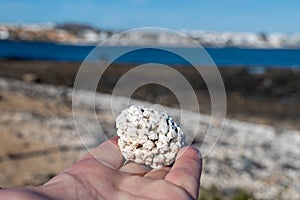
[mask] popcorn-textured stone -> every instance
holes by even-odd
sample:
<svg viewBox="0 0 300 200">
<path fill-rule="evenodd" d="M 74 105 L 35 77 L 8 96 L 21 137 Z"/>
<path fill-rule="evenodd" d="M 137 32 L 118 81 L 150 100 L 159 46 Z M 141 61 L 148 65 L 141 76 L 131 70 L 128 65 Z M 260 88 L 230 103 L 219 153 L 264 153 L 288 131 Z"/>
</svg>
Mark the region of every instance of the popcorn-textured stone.
<svg viewBox="0 0 300 200">
<path fill-rule="evenodd" d="M 184 146 L 185 142 L 185 135 L 171 117 L 164 113 L 159 112 L 149 108 L 132 106 L 127 109 L 123 110 L 116 120 L 117 134 L 119 137 L 118 144 L 125 159 L 134 161 L 139 164 L 145 164 L 157 169 L 171 164 L 175 161 L 175 158 L 180 148 Z"/>
</svg>

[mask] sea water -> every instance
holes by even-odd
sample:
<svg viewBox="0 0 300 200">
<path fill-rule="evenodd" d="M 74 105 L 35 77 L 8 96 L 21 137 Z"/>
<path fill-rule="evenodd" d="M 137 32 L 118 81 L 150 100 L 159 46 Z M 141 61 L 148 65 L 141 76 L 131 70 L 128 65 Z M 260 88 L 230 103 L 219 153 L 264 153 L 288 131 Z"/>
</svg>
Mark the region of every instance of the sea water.
<svg viewBox="0 0 300 200">
<path fill-rule="evenodd" d="M 226 47 L 222 48 L 205 48 L 205 50 L 215 64 L 219 67 L 233 66 L 268 67 L 295 68 L 300 68 L 300 49 L 257 49 L 243 48 Z M 204 61 L 198 51 L 195 51 L 195 48 L 187 47 L 171 47 L 163 48 L 164 50 L 154 47 L 136 47 L 136 51 L 132 51 L 133 47 L 131 46 L 98 46 L 96 53 L 94 52 L 89 58 L 93 61 L 108 61 L 112 62 L 141 64 L 146 63 L 154 63 L 178 65 L 190 65 L 189 61 L 179 55 L 173 53 L 175 48 L 178 52 L 183 52 L 191 55 L 194 63 L 201 65 L 207 65 L 208 63 Z M 5 59 L 43 60 L 60 61 L 73 61 L 82 62 L 97 45 L 88 45 L 60 44 L 48 42 L 34 42 L 22 41 L 0 40 L 0 58 Z M 115 59 L 113 55 L 118 55 L 118 52 L 123 52 L 127 50 L 129 52 Z"/>
</svg>

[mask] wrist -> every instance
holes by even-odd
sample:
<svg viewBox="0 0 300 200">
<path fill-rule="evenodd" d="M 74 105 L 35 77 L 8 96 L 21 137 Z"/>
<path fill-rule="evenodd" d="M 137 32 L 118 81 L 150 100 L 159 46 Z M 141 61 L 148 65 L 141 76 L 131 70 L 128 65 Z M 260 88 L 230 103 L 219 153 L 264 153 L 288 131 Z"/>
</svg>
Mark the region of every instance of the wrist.
<svg viewBox="0 0 300 200">
<path fill-rule="evenodd" d="M 72 176 L 67 174 L 60 174 L 45 184 L 40 186 L 29 186 L 20 188 L 6 189 L 0 189 L 0 200 L 10 200 L 12 199 L 17 200 L 62 200 L 66 199 L 70 200 L 85 199 L 91 199 L 91 195 L 87 192 L 90 190 L 86 190 L 80 182 Z"/>
<path fill-rule="evenodd" d="M 18 188 L 10 189 L 1 189 L 0 192 L 0 199 L 3 200 L 8 200 L 12 199 L 17 200 L 51 200 L 52 198 L 42 191 L 37 187 L 33 187 L 31 186 L 29 187 Z"/>
</svg>

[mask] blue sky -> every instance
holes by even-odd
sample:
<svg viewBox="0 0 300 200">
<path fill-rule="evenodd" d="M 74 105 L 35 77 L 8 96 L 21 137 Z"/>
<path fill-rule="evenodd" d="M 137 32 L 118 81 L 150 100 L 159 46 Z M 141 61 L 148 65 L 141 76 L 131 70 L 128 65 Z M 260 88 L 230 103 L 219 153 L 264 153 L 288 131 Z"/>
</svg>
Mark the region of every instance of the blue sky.
<svg viewBox="0 0 300 200">
<path fill-rule="evenodd" d="M 148 26 L 155 26 L 179 30 L 183 29 L 194 30 L 227 31 L 248 32 L 278 32 L 291 33 L 300 32 L 300 0 L 180 0 L 182 1 L 171 0 L 87 0 L 0 0 L 0 22 L 34 23 L 55 22 L 84 22 L 102 28 L 120 30 Z"/>
</svg>

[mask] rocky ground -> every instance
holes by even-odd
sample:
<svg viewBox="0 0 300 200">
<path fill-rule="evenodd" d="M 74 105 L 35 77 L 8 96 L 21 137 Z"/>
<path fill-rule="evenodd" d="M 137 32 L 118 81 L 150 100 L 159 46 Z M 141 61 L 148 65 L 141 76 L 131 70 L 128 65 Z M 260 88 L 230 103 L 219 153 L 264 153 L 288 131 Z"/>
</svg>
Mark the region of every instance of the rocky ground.
<svg viewBox="0 0 300 200">
<path fill-rule="evenodd" d="M 238 67 L 220 67 L 219 70 L 225 85 L 227 100 L 227 116 L 230 118 L 262 124 L 274 126 L 278 128 L 300 129 L 300 106 L 300 70 L 296 68 L 294 69 L 266 69 L 265 73 L 260 74 L 254 73 L 252 68 Z M 25 82 L 45 83 L 60 86 L 64 86 L 73 87 L 74 82 L 76 75 L 81 63 L 77 62 L 62 62 L 40 61 L 10 60 L 0 60 L 0 77 L 7 77 L 27 81 Z M 133 95 L 134 98 L 142 100 L 178 108 L 179 107 L 177 99 L 170 90 L 155 84 L 149 84 L 138 89 Z M 176 70 L 186 77 L 195 91 L 199 101 L 201 111 L 206 114 L 210 114 L 210 99 L 205 82 L 196 70 L 191 67 L 173 66 Z M 114 64 L 109 66 L 101 78 L 98 89 L 98 91 L 110 94 L 113 90 L 116 83 L 124 74 L 135 66 L 126 64 Z M 163 77 L 163 74 L 158 75 Z"/>
<path fill-rule="evenodd" d="M 72 113 L 72 88 L 27 83 L 10 79 L 0 78 L 0 87 L 0 183 L 1 187 L 10 187 L 41 184 L 78 159 L 86 150 L 82 144 L 82 140 L 88 148 L 96 145 L 104 138 L 100 135 L 88 134 L 97 131 L 97 127 L 93 125 L 90 113 L 91 107 L 86 97 L 90 94 L 84 90 L 78 101 L 79 116 L 85 123 L 86 134 L 81 135 L 81 141 L 75 129 Z M 204 167 L 202 179 L 201 192 L 203 199 L 210 188 L 214 188 L 211 192 L 218 191 L 219 198 L 230 198 L 241 189 L 259 199 L 300 199 L 300 160 L 300 132 L 294 128 L 286 127 L 262 125 L 227 119 L 221 136 L 217 144 L 208 156 L 204 158 Z M 113 118 L 110 107 L 110 94 L 97 93 L 96 98 L 96 117 L 107 137 L 111 137 L 115 131 Z M 199 148 L 202 143 L 202 147 L 209 146 L 215 142 L 215 137 L 209 137 L 204 141 L 203 137 L 208 127 L 209 119 L 207 115 L 201 114 L 199 136 L 195 137 L 194 145 Z M 191 134 L 195 124 L 196 113 L 188 111 L 188 116 L 184 119 L 187 126 L 183 127 L 187 134 Z M 180 118 L 180 110 L 165 107 L 168 113 L 178 119 Z M 116 103 L 116 109 L 120 109 L 126 106 L 123 97 L 118 97 Z M 132 104 L 142 104 L 150 106 L 150 103 L 132 100 Z"/>
</svg>

